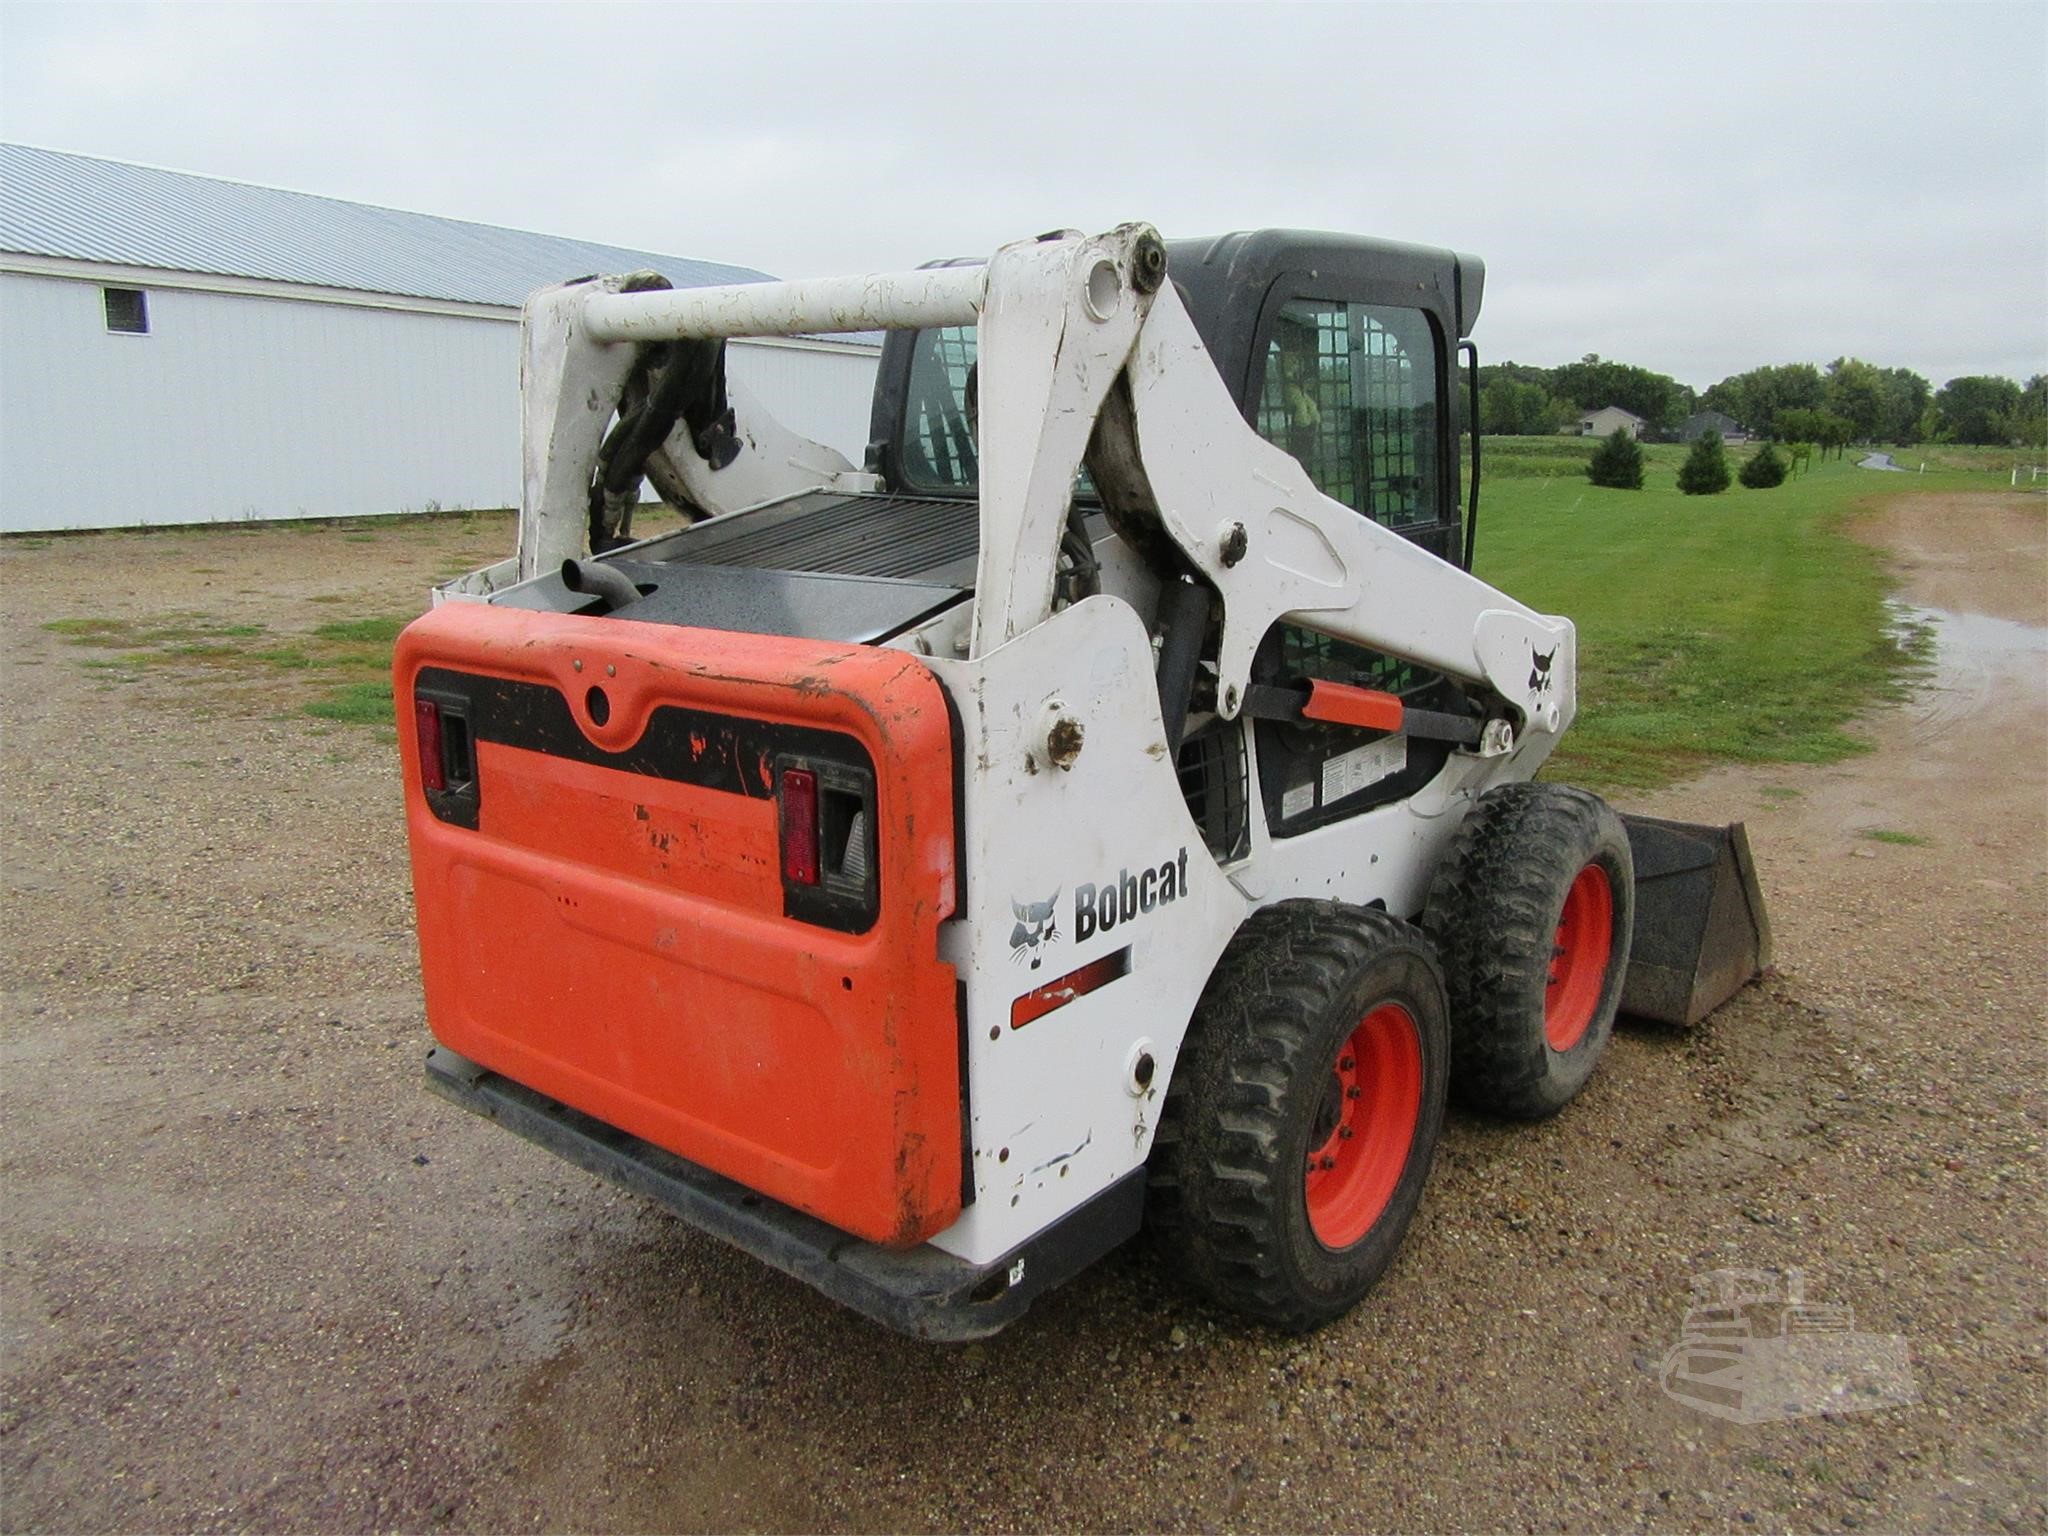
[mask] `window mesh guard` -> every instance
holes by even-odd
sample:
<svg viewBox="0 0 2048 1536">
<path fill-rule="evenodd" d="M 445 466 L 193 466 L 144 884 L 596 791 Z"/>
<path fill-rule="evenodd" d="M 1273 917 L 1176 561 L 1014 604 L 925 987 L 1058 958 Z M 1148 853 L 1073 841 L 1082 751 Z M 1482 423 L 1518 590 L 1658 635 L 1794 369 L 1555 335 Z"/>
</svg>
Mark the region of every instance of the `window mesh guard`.
<svg viewBox="0 0 2048 1536">
<path fill-rule="evenodd" d="M 1322 492 L 1395 529 L 1437 520 L 1430 470 L 1435 418 L 1434 362 L 1420 334 L 1404 338 L 1396 327 L 1426 326 L 1418 312 L 1376 311 L 1370 306 L 1293 301 L 1282 308 L 1270 344 L 1256 422 L 1260 434 L 1297 457 Z"/>
</svg>

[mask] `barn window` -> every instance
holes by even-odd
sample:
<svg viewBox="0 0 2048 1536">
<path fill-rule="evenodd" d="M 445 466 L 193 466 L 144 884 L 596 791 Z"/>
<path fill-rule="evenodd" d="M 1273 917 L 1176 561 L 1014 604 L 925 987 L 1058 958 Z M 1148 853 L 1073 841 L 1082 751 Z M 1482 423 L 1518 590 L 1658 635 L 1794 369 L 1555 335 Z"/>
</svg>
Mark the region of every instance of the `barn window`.
<svg viewBox="0 0 2048 1536">
<path fill-rule="evenodd" d="M 106 329 L 110 332 L 129 334 L 148 334 L 147 297 L 145 291 L 131 288 L 105 287 L 103 291 Z"/>
</svg>

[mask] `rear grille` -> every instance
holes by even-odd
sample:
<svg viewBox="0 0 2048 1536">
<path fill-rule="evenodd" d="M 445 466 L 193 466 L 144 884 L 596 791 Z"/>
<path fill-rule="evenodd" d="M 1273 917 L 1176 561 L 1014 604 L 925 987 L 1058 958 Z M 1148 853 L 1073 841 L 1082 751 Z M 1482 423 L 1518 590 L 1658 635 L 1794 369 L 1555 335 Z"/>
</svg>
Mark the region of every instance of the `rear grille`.
<svg viewBox="0 0 2048 1536">
<path fill-rule="evenodd" d="M 953 574 L 971 582 L 971 568 L 978 552 L 978 504 L 967 499 L 816 493 L 729 519 L 713 520 L 641 552 L 641 557 L 688 564 L 740 566 L 791 572 L 852 575 L 892 579 L 931 577 L 957 565 L 967 569 Z"/>
</svg>

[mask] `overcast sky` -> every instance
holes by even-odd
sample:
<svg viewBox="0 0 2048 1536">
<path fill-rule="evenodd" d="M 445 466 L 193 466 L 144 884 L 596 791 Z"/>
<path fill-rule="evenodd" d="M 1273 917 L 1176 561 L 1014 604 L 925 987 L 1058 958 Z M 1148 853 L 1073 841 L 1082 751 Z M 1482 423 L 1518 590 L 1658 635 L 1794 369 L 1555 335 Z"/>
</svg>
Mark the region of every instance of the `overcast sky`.
<svg viewBox="0 0 2048 1536">
<path fill-rule="evenodd" d="M 1591 352 L 1663 370 L 1700 387 L 1755 364 L 1855 355 L 1931 376 L 2048 371 L 2048 4 L 1597 6 L 1118 6 L 1097 4 L 800 7 L 0 5 L 0 138 L 804 276 L 900 267 L 1065 225 L 1093 230 L 1141 217 L 1173 237 L 1268 225 L 1321 227 L 1458 247 L 1484 257 L 1489 277 L 1478 337 L 1484 357 L 1554 365 Z"/>
</svg>

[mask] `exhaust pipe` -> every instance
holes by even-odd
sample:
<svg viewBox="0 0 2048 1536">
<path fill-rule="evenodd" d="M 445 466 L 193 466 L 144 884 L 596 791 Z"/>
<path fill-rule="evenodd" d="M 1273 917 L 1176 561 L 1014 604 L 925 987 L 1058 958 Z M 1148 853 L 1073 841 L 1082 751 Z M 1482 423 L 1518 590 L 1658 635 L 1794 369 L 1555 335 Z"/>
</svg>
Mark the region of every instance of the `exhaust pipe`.
<svg viewBox="0 0 2048 1536">
<path fill-rule="evenodd" d="M 1636 895 L 1633 945 L 1619 1010 L 1626 1015 L 1681 1027 L 1695 1025 L 1772 963 L 1772 936 L 1743 823 L 1713 827 L 1624 814 L 1635 869 Z"/>
<path fill-rule="evenodd" d="M 638 588 L 626 574 L 615 567 L 570 558 L 564 560 L 561 570 L 562 581 L 572 592 L 603 597 L 609 611 L 616 610 L 638 600 L 642 595 Z"/>
</svg>

